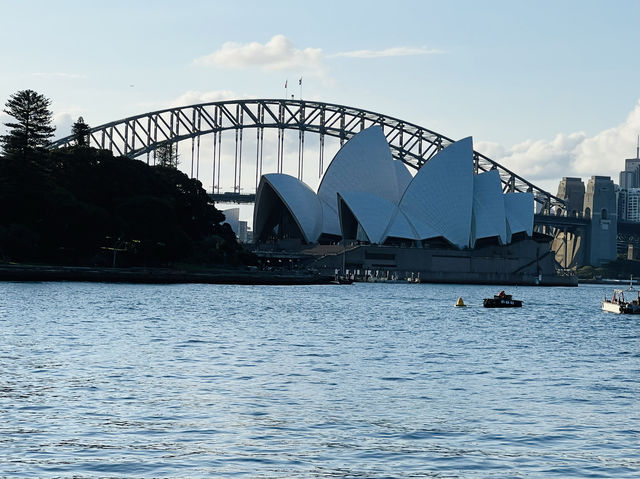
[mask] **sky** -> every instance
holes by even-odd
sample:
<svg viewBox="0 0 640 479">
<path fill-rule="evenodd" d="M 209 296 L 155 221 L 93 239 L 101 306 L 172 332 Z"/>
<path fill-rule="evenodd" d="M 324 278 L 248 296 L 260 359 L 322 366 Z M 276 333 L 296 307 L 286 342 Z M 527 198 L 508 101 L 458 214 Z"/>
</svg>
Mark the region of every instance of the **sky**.
<svg viewBox="0 0 640 479">
<path fill-rule="evenodd" d="M 554 194 L 562 176 L 609 175 L 617 182 L 626 158 L 635 157 L 640 124 L 640 0 L 434 1 L 326 1 L 318 2 L 272 1 L 122 1 L 96 2 L 78 1 L 0 0 L 0 45 L 0 103 L 17 91 L 30 88 L 50 98 L 59 137 L 70 134 L 70 126 L 79 115 L 91 126 L 174 105 L 226 99 L 285 97 L 284 84 L 288 79 L 289 95 L 365 109 L 403 119 L 455 139 L 472 136 L 477 150 Z M 0 114 L 0 122 L 8 121 L 6 114 Z M 298 78 L 303 78 L 302 92 L 298 86 Z"/>
</svg>

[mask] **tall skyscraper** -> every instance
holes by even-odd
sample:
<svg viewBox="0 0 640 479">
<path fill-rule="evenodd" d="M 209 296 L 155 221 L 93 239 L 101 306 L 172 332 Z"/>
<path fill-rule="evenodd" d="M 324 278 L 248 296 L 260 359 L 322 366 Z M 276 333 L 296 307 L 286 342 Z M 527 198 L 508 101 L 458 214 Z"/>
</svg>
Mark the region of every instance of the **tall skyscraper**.
<svg viewBox="0 0 640 479">
<path fill-rule="evenodd" d="M 639 134 L 636 154 L 636 158 L 630 158 L 625 160 L 625 170 L 620 173 L 620 188 L 623 189 L 640 188 L 640 136 Z"/>
<path fill-rule="evenodd" d="M 627 190 L 634 187 L 636 176 L 634 172 L 625 170 L 620 172 L 619 181 L 619 185 L 622 190 Z"/>
<path fill-rule="evenodd" d="M 617 206 L 618 216 L 618 220 L 623 221 L 627 221 L 627 203 L 629 190 L 625 188 L 619 188 L 616 190 Z"/>
<path fill-rule="evenodd" d="M 620 172 L 619 187 L 617 194 L 617 209 L 620 221 L 640 222 L 639 198 L 640 192 L 640 134 L 638 138 L 636 153 L 636 158 L 629 158 L 625 160 L 625 170 Z"/>
<path fill-rule="evenodd" d="M 626 206 L 626 221 L 635 222 L 640 222 L 640 188 L 632 188 L 627 191 Z"/>
</svg>

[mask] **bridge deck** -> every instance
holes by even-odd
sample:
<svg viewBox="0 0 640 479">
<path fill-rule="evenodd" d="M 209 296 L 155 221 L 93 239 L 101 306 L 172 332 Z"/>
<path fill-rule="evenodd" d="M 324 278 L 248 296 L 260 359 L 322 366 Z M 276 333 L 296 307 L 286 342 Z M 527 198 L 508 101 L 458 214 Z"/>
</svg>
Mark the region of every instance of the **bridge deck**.
<svg viewBox="0 0 640 479">
<path fill-rule="evenodd" d="M 209 196 L 215 203 L 230 203 L 247 204 L 254 203 L 256 195 L 254 194 L 250 194 L 232 193 L 226 192 L 228 193 L 220 193 L 216 194 L 210 193 Z"/>
<path fill-rule="evenodd" d="M 534 216 L 534 225 L 547 226 L 559 228 L 566 227 L 582 227 L 586 226 L 590 223 L 590 219 L 579 217 L 573 217 L 552 215 L 536 214 Z"/>
</svg>

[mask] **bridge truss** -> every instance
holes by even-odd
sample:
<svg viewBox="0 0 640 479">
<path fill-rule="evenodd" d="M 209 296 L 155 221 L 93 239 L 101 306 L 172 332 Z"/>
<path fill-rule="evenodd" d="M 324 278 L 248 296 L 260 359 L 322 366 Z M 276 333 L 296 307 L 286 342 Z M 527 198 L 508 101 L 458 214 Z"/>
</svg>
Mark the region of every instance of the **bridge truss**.
<svg viewBox="0 0 640 479">
<path fill-rule="evenodd" d="M 151 161 L 151 156 L 159 146 L 191 140 L 191 176 L 198 178 L 200 159 L 200 137 L 213 134 L 213 193 L 220 193 L 220 179 L 222 151 L 222 132 L 235 131 L 234 172 L 234 194 L 239 196 L 242 171 L 242 154 L 243 132 L 255 129 L 256 141 L 255 177 L 256 187 L 263 170 L 264 129 L 277 129 L 277 172 L 283 172 L 285 130 L 296 130 L 298 137 L 298 178 L 302 179 L 304 164 L 304 144 L 306 132 L 319 135 L 318 175 L 322 177 L 324 166 L 324 141 L 326 136 L 338 138 L 341 146 L 358 132 L 373 125 L 381 125 L 394 157 L 417 171 L 438 152 L 453 142 L 450 138 L 412 123 L 374 112 L 335 104 L 293 99 L 250 99 L 212 102 L 171 108 L 137 115 L 91 128 L 88 137 L 90 146 L 110 150 L 115 154 Z M 498 169 L 504 192 L 532 192 L 544 212 L 564 210 L 564 201 L 540 188 L 479 152 L 473 152 L 476 172 Z M 72 135 L 51 143 L 52 148 L 71 146 L 75 140 Z"/>
</svg>

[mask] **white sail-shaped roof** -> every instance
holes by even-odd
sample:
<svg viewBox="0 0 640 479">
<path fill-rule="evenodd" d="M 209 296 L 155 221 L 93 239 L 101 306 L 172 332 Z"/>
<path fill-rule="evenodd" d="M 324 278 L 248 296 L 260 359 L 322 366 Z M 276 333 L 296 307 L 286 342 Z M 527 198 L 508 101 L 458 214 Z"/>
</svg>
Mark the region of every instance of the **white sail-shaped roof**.
<svg viewBox="0 0 640 479">
<path fill-rule="evenodd" d="M 420 169 L 407 188 L 401 201 L 400 208 L 406 215 L 421 240 L 441 236 L 460 248 L 468 247 L 470 242 L 473 195 L 473 155 L 472 138 L 468 137 L 452 144 L 434 156 Z"/>
<path fill-rule="evenodd" d="M 520 232 L 525 232 L 531 237 L 533 233 L 534 211 L 534 198 L 533 193 L 508 193 L 503 196 L 504 200 L 505 212 L 507 223 L 507 238 L 509 243 L 511 240 L 511 235 Z"/>
<path fill-rule="evenodd" d="M 269 217 L 269 213 L 272 209 L 282 207 L 273 199 L 277 197 L 290 213 L 304 237 L 304 241 L 308 243 L 316 242 L 322 231 L 323 212 L 321 203 L 314 191 L 301 181 L 290 175 L 276 173 L 263 175 L 257 191 L 254 212 L 254 230 L 256 237 L 260 237 Z"/>
<path fill-rule="evenodd" d="M 399 195 L 398 202 L 401 197 L 413 178 L 406 166 L 402 161 L 398 160 L 393 160 L 394 165 L 396 170 L 396 178 Z"/>
<path fill-rule="evenodd" d="M 431 158 L 413 177 L 402 161 L 392 159 L 390 148 L 380 126 L 372 126 L 354 136 L 336 155 L 326 172 L 316 194 L 304 183 L 292 176 L 283 174 L 268 174 L 263 176 L 257 192 L 254 213 L 254 237 L 266 238 L 277 225 L 282 238 L 300 237 L 303 242 L 316 243 L 323 234 L 350 239 L 365 239 L 374 244 L 383 244 L 389 237 L 418 241 L 441 237 L 460 248 L 474 247 L 479 239 L 497 237 L 501 244 L 508 244 L 513 234 L 524 232 L 531 236 L 533 232 L 533 193 L 511 193 L 503 195 L 498 170 L 473 175 L 473 145 L 470 137 L 454 143 Z"/>
<path fill-rule="evenodd" d="M 477 239 L 495 237 L 499 237 L 500 243 L 507 244 L 507 233 L 505 211 L 505 204 L 501 187 L 501 182 L 499 174 L 497 170 L 491 170 L 474 176 L 473 199 L 472 225 L 471 232 L 471 246 L 473 247 Z"/>
<path fill-rule="evenodd" d="M 343 217 L 343 207 L 347 206 L 364 231 L 371 243 L 376 244 L 382 244 L 386 238 L 384 234 L 393 216 L 397 206 L 389 201 L 368 192 L 347 192 L 338 194 L 338 199 L 341 221 Z"/>
<path fill-rule="evenodd" d="M 419 238 L 413 226 L 399 207 L 396 208 L 387 230 L 384 235 L 385 240 L 390 237 L 419 241 Z"/>
<path fill-rule="evenodd" d="M 394 162 L 389 146 L 381 127 L 376 125 L 363 130 L 350 139 L 336 154 L 326 171 L 318 189 L 318 196 L 337 212 L 337 193 L 350 192 L 370 192 L 395 204 L 399 203 L 403 190 L 398 186 L 406 181 L 406 176 Z"/>
</svg>

